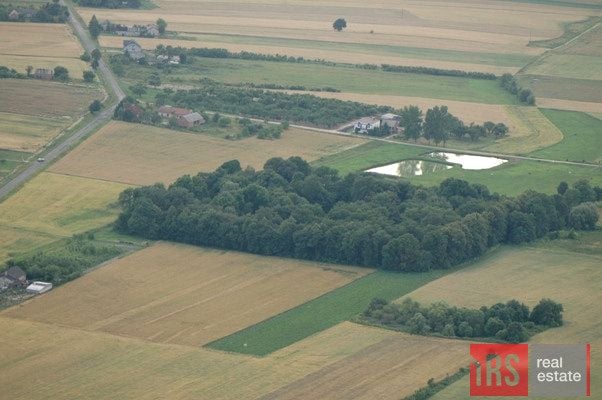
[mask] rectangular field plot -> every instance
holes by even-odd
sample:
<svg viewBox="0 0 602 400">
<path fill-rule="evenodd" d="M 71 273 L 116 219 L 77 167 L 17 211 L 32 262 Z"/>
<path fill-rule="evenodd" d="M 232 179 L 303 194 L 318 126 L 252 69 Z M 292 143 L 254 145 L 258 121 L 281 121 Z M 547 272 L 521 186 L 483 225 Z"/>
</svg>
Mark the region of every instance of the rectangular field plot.
<svg viewBox="0 0 602 400">
<path fill-rule="evenodd" d="M 119 193 L 127 188 L 127 185 L 77 177 L 73 177 L 43 172 L 28 182 L 19 190 L 0 204 L 0 225 L 29 230 L 52 235 L 68 236 L 102 226 L 114 221 L 118 211 L 110 205 L 117 201 Z"/>
<path fill-rule="evenodd" d="M 181 175 L 212 171 L 226 161 L 238 159 L 243 167 L 249 165 L 255 168 L 261 168 L 269 158 L 298 156 L 311 160 L 349 148 L 365 142 L 361 139 L 342 137 L 311 132 L 292 128 L 284 132 L 280 140 L 263 140 L 252 138 L 241 140 L 229 140 L 198 134 L 181 132 L 149 126 L 119 122 L 111 122 L 77 148 L 51 167 L 51 171 L 66 174 L 97 178 L 112 181 L 143 185 L 158 182 L 170 183 Z"/>
<path fill-rule="evenodd" d="M 69 70 L 72 77 L 78 79 L 82 79 L 82 72 L 90 68 L 78 57 L 83 53 L 83 49 L 66 24 L 17 23 L 11 22 L 0 22 L 0 55 L 2 59 L 2 64 L 10 68 L 14 68 L 23 73 L 26 66 L 30 65 L 36 68 L 53 68 L 60 64 Z"/>
<path fill-rule="evenodd" d="M 280 313 L 350 282 L 373 271 L 365 268 L 345 267 L 197 248 L 189 246 L 160 243 L 103 267 L 52 292 L 39 301 L 32 301 L 8 314 L 16 317 L 129 336 L 157 342 L 198 346 L 227 335 Z"/>
<path fill-rule="evenodd" d="M 0 112 L 0 148 L 5 149 L 27 152 L 34 152 L 38 150 L 54 137 L 59 134 L 61 130 L 69 125 L 72 120 L 70 117 L 37 117 L 26 115 L 12 114 Z"/>
</svg>

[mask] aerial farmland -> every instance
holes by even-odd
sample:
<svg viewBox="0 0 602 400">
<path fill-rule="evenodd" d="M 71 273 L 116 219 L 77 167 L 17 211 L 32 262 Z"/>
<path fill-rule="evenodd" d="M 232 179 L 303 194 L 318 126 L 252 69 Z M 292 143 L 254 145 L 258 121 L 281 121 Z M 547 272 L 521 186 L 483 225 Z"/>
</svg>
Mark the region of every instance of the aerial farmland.
<svg viewBox="0 0 602 400">
<path fill-rule="evenodd" d="M 476 377 L 492 358 L 505 356 L 492 350 L 482 361 L 470 352 L 473 344 L 537 350 L 539 345 L 570 345 L 587 353 L 587 380 L 554 392 L 596 398 L 602 389 L 600 308 L 602 273 L 602 4 L 596 0 L 317 1 L 313 0 L 75 0 L 0 2 L 0 399 L 381 399 L 385 400 L 466 399 L 478 390 L 496 390 Z M 508 391 L 517 397 L 538 398 L 539 388 L 521 372 L 515 375 L 527 392 Z M 53 290 L 37 295 L 32 288 L 41 281 Z M 500 369 L 507 382 L 512 377 L 511 366 Z M 567 359 L 565 349 L 547 347 Z"/>
</svg>

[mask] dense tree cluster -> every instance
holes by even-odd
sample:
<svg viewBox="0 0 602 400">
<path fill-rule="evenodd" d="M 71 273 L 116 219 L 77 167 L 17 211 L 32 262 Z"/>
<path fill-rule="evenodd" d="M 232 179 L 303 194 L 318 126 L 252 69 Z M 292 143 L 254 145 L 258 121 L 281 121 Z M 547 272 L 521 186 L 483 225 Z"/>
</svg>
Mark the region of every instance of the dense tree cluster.
<svg viewBox="0 0 602 400">
<path fill-rule="evenodd" d="M 441 302 L 434 303 L 428 306 L 424 306 L 408 298 L 399 304 L 391 303 L 381 299 L 374 299 L 361 316 L 362 320 L 368 323 L 377 324 L 422 335 L 438 335 L 448 337 L 481 338 L 491 338 L 514 343 L 524 342 L 534 333 L 546 328 L 562 326 L 563 306 L 549 299 L 543 299 L 531 310 L 524 304 L 516 300 L 511 300 L 504 304 L 498 303 L 490 307 L 484 306 L 478 309 L 473 309 L 453 307 Z"/>
<path fill-rule="evenodd" d="M 28 6 L 26 13 L 21 5 L 16 6 L 12 4 L 0 4 L 0 21 L 30 22 L 49 23 L 62 23 L 66 22 L 69 16 L 68 8 L 59 4 L 57 0 L 52 1 L 38 7 Z M 10 19 L 9 14 L 15 9 L 19 14 L 17 19 Z"/>
<path fill-rule="evenodd" d="M 18 72 L 14 69 L 3 66 L 0 65 L 0 79 L 13 78 L 22 79 L 26 77 L 26 75 Z"/>
<path fill-rule="evenodd" d="M 193 109 L 203 109 L 261 119 L 284 121 L 327 128 L 333 128 L 349 121 L 368 115 L 380 114 L 394 111 L 389 107 L 363 104 L 362 103 L 323 98 L 306 94 L 292 94 L 254 89 L 248 89 L 229 87 L 217 85 L 207 85 L 202 88 L 187 91 L 181 90 L 169 95 L 163 100 L 170 104 Z"/>
<path fill-rule="evenodd" d="M 120 254 L 121 250 L 115 246 L 98 244 L 94 239 L 93 235 L 77 235 L 51 247 L 7 260 L 6 267 L 18 266 L 26 272 L 29 279 L 50 282 L 56 285 L 64 283 L 78 277 L 87 269 L 103 262 Z"/>
<path fill-rule="evenodd" d="M 536 101 L 535 97 L 533 93 L 530 89 L 522 88 L 517 81 L 514 76 L 508 73 L 506 73 L 500 77 L 500 86 L 512 94 L 517 96 L 520 102 L 529 105 L 535 105 Z"/>
<path fill-rule="evenodd" d="M 132 8 L 136 9 L 141 7 L 143 1 L 139 0 L 74 0 L 77 4 L 84 7 L 103 8 Z"/>
<path fill-rule="evenodd" d="M 400 66 L 396 65 L 382 64 L 381 66 L 382 70 L 387 72 L 410 73 L 416 73 L 434 75 L 459 77 L 490 80 L 497 80 L 496 74 L 471 71 L 455 70 L 449 70 L 436 68 L 416 66 Z"/>
<path fill-rule="evenodd" d="M 301 158 L 293 157 L 287 160 L 276 158 L 268 160 L 262 171 L 242 170 L 237 160 L 227 162 L 214 172 L 182 177 L 167 189 L 160 184 L 123 191 L 119 199 L 122 211 L 115 225 L 118 231 L 145 237 L 263 254 L 374 267 L 397 271 L 424 271 L 452 266 L 480 256 L 489 248 L 499 243 L 525 243 L 568 226 L 571 209 L 581 203 L 572 204 L 561 194 L 551 196 L 530 190 L 514 199 L 491 194 L 485 186 L 449 178 L 437 187 L 427 188 L 412 185 L 406 181 L 373 174 L 355 173 L 340 178 L 336 170 L 324 167 L 313 168 Z"/>
<path fill-rule="evenodd" d="M 460 140 L 467 138 L 471 140 L 475 141 L 482 137 L 491 136 L 497 138 L 502 137 L 508 133 L 509 129 L 505 124 L 488 121 L 481 125 L 473 123 L 467 125 L 449 112 L 447 106 L 438 106 L 428 109 L 424 118 L 422 112 L 418 106 L 407 106 L 399 111 L 401 119 L 401 125 L 404 129 L 404 137 L 409 140 L 416 140 L 422 136 L 430 142 L 434 140 L 435 144 L 444 143 L 451 137 Z"/>
</svg>

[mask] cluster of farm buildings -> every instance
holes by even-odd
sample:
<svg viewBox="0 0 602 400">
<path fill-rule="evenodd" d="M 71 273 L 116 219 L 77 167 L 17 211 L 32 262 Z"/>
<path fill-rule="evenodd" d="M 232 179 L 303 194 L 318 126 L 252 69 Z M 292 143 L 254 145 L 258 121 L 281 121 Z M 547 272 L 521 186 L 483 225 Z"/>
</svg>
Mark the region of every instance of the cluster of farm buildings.
<svg viewBox="0 0 602 400">
<path fill-rule="evenodd" d="M 388 113 L 389 114 L 384 114 L 379 117 L 365 117 L 358 120 L 353 124 L 353 128 L 354 132 L 359 133 L 366 134 L 376 129 L 386 126 L 389 128 L 389 132 L 393 133 L 397 133 L 399 130 L 401 121 L 401 117 L 399 115 Z"/>
<path fill-rule="evenodd" d="M 158 37 L 160 33 L 157 24 L 137 25 L 136 24 L 131 26 L 122 24 L 116 24 L 112 23 L 108 20 L 104 21 L 100 22 L 100 26 L 103 31 L 113 33 L 119 36 L 136 37 L 144 37 L 153 38 Z"/>
<path fill-rule="evenodd" d="M 149 55 L 145 53 L 140 45 L 134 40 L 123 40 L 123 50 L 124 54 L 134 61 L 138 61 L 145 60 L 147 64 L 151 65 L 156 63 L 160 63 L 172 65 L 180 65 L 181 60 L 179 55 L 175 55 L 171 56 L 163 55 L 153 56 L 155 55 Z"/>
<path fill-rule="evenodd" d="M 1 274 L 0 275 L 0 291 L 2 291 L 11 288 L 25 288 L 26 292 L 34 294 L 40 294 L 48 291 L 52 289 L 52 284 L 47 282 L 42 282 L 38 281 L 30 282 L 27 279 L 26 273 L 20 268 L 16 266 L 12 266 Z"/>
</svg>

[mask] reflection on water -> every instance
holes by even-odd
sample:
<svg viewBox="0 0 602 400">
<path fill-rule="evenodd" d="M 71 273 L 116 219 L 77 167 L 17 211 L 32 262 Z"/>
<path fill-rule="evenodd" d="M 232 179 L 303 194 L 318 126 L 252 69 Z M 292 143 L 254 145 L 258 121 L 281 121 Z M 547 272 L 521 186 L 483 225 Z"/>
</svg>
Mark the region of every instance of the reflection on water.
<svg viewBox="0 0 602 400">
<path fill-rule="evenodd" d="M 407 160 L 383 166 L 372 168 L 364 172 L 371 172 L 386 175 L 405 177 L 419 176 L 433 173 L 452 168 L 452 166 L 440 163 L 420 160 Z"/>
<path fill-rule="evenodd" d="M 447 162 L 461 165 L 462 169 L 471 170 L 480 170 L 493 168 L 507 162 L 509 160 L 494 157 L 460 154 L 445 152 L 434 152 L 427 155 L 427 156 Z"/>
</svg>

